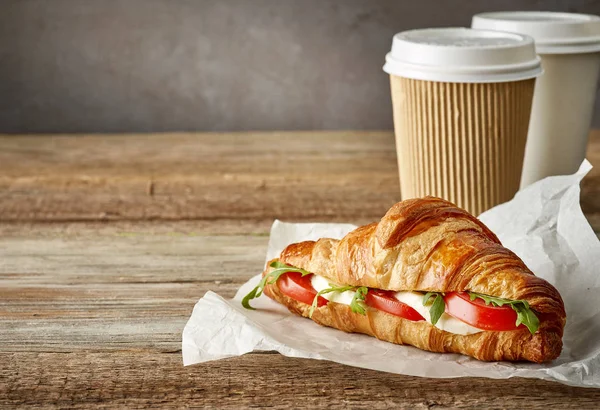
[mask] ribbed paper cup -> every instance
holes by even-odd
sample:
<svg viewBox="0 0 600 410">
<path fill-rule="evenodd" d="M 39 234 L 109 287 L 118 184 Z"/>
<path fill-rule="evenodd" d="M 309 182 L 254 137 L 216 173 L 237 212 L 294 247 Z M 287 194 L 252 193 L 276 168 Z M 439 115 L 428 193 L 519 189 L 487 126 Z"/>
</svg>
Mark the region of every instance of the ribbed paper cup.
<svg viewBox="0 0 600 410">
<path fill-rule="evenodd" d="M 432 195 L 445 198 L 476 215 L 496 205 L 510 200 L 519 188 L 534 87 L 535 79 L 495 83 L 453 83 L 411 79 L 392 75 L 391 83 L 396 141 L 402 199 Z"/>
<path fill-rule="evenodd" d="M 432 195 L 446 199 L 476 215 L 498 204 L 510 200 L 519 189 L 536 76 L 542 72 L 531 38 L 523 35 L 493 31 L 454 28 L 415 30 L 396 34 L 391 51 L 387 56 L 384 70 L 390 74 L 397 151 L 402 199 Z"/>
</svg>

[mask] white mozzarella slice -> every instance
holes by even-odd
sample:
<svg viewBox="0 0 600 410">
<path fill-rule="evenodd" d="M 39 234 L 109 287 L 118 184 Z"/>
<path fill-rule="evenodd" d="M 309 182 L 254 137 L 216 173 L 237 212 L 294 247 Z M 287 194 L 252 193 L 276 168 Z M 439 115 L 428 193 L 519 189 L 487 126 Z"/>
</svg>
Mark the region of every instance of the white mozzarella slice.
<svg viewBox="0 0 600 410">
<path fill-rule="evenodd" d="M 355 291 L 346 291 L 342 292 L 334 292 L 326 293 L 320 296 L 326 299 L 333 302 L 348 305 L 350 305 L 355 294 Z M 324 289 L 331 288 L 329 280 L 319 275 L 313 274 L 311 279 L 311 283 L 314 289 L 318 292 Z"/>
</svg>

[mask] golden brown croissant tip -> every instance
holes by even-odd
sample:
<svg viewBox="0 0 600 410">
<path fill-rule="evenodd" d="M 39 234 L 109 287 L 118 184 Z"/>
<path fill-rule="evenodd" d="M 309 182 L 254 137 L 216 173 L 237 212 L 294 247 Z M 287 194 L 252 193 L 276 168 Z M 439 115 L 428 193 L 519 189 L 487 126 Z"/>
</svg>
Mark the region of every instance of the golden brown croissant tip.
<svg viewBox="0 0 600 410">
<path fill-rule="evenodd" d="M 559 333 L 549 330 L 540 330 L 525 344 L 523 351 L 525 352 L 524 359 L 537 363 L 542 363 L 554 360 L 559 357 L 562 350 L 562 337 Z"/>
</svg>

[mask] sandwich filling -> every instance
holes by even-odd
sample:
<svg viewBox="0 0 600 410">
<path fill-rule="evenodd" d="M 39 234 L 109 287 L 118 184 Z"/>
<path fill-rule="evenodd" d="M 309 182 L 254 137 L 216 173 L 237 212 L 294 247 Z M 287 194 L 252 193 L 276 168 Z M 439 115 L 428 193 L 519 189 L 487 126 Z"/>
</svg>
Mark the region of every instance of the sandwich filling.
<svg viewBox="0 0 600 410">
<path fill-rule="evenodd" d="M 412 308 L 423 319 L 438 328 L 445 331 L 456 334 L 467 335 L 484 331 L 455 318 L 444 312 L 435 323 L 432 323 L 431 315 L 427 306 L 422 304 L 424 293 L 405 291 L 400 292 L 392 292 L 392 296 L 398 301 Z M 332 302 L 348 305 L 350 306 L 355 296 L 356 292 L 352 290 L 346 290 L 342 291 L 335 291 L 321 295 L 322 297 Z M 337 285 L 332 284 L 325 278 L 316 274 L 311 274 L 311 281 L 312 287 L 319 292 Z"/>
<path fill-rule="evenodd" d="M 363 287 L 338 285 L 319 275 L 275 261 L 270 266 L 275 269 L 264 276 L 258 286 L 242 299 L 242 306 L 252 310 L 249 301 L 260 296 L 266 285 L 276 283 L 283 294 L 297 301 L 310 305 L 309 318 L 319 308 L 331 302 L 346 305 L 356 314 L 366 315 L 373 308 L 411 321 L 425 321 L 441 330 L 455 334 L 468 335 L 484 331 L 509 331 L 527 327 L 532 334 L 536 332 L 540 322 L 526 300 L 510 300 L 468 291 L 459 292 L 392 291 Z"/>
</svg>

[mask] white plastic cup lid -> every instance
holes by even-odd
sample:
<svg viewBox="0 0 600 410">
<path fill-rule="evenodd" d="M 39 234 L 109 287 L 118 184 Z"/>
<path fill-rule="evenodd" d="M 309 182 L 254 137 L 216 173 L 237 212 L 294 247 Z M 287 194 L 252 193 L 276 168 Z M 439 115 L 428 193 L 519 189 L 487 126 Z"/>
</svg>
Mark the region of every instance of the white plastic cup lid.
<svg viewBox="0 0 600 410">
<path fill-rule="evenodd" d="M 478 29 L 498 30 L 525 34 L 534 38 L 536 45 L 536 49 L 539 54 L 557 54 L 588 53 L 600 51 L 600 17 L 593 15 L 555 12 L 516 11 L 512 12 L 493 12 L 477 14 L 472 18 L 472 27 Z"/>
<path fill-rule="evenodd" d="M 386 56 L 386 61 L 383 70 L 389 74 L 408 78 L 433 81 L 467 83 L 480 83 L 518 81 L 536 77 L 542 73 L 540 61 L 536 54 L 532 37 L 525 35 L 488 30 L 480 30 L 465 28 L 433 28 L 407 31 L 394 35 L 391 51 Z"/>
</svg>

